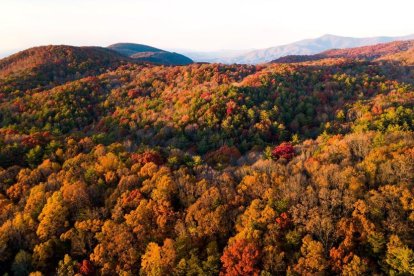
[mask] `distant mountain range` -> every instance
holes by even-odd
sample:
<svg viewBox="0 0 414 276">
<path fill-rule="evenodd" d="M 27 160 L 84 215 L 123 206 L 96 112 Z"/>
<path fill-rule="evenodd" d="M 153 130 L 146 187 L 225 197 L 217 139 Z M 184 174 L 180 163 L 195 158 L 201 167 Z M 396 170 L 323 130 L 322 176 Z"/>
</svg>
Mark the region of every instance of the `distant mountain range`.
<svg viewBox="0 0 414 276">
<path fill-rule="evenodd" d="M 197 62 L 220 63 L 232 63 L 231 60 L 248 53 L 252 51 L 253 51 L 253 49 L 249 49 L 247 50 L 228 50 L 206 51 L 201 51 L 183 50 L 179 51 L 183 54 L 187 56 L 193 60 Z"/>
<path fill-rule="evenodd" d="M 148 62 L 156 64 L 173 65 L 187 65 L 193 63 L 191 59 L 183 55 L 176 53 L 163 50 L 149 46 L 140 44 L 128 43 L 119 43 L 108 46 L 109 49 L 116 51 L 137 61 Z"/>
<path fill-rule="evenodd" d="M 269 62 L 281 57 L 291 55 L 310 55 L 319 53 L 331 49 L 340 49 L 356 47 L 373 45 L 381 43 L 385 43 L 395 41 L 414 39 L 414 34 L 412 35 L 396 37 L 379 37 L 359 38 L 338 36 L 329 34 L 315 39 L 307 39 L 289 44 L 263 49 L 260 49 L 242 53 L 239 55 L 234 55 L 235 51 L 227 51 L 228 55 L 224 52 L 212 52 L 207 54 L 202 52 L 187 52 L 186 54 L 198 62 L 218 62 L 230 64 L 232 63 L 247 64 L 256 64 Z M 216 53 L 217 57 L 211 56 Z"/>
<path fill-rule="evenodd" d="M 55 47 L 68 47 L 64 49 L 74 51 L 78 54 L 90 54 L 92 53 L 102 55 L 107 50 L 113 60 L 116 52 L 118 62 L 122 59 L 126 61 L 149 63 L 164 65 L 187 65 L 193 63 L 193 60 L 197 62 L 222 63 L 229 64 L 235 63 L 242 64 L 255 64 L 271 62 L 295 62 L 307 60 L 312 60 L 336 56 L 336 57 L 343 56 L 345 52 L 338 52 L 337 49 L 346 49 L 364 46 L 369 46 L 397 41 L 404 41 L 414 39 L 414 35 L 395 37 L 380 37 L 360 38 L 346 37 L 331 35 L 325 35 L 315 39 L 309 39 L 303 40 L 289 44 L 260 50 L 227 50 L 207 52 L 187 51 L 183 50 L 181 54 L 176 53 L 141 44 L 127 43 L 119 43 L 111 45 L 105 48 L 101 47 L 83 47 L 61 46 L 43 46 L 56 52 L 63 49 Z M 44 55 L 48 54 L 40 47 L 36 47 L 18 53 L 1 60 L 3 65 L 17 58 L 22 58 L 31 55 L 28 53 L 40 52 Z M 38 56 L 34 55 L 31 59 Z"/>
<path fill-rule="evenodd" d="M 412 65 L 414 61 L 414 40 L 407 40 L 405 41 L 395 41 L 387 43 L 382 43 L 374 45 L 351 48 L 339 49 L 333 49 L 312 55 L 290 55 L 282 57 L 271 62 L 274 63 L 292 63 L 312 61 L 322 60 L 324 59 L 341 58 L 357 60 L 366 60 L 370 61 L 375 60 L 390 60 L 397 61 L 404 64 L 408 64 Z"/>
</svg>

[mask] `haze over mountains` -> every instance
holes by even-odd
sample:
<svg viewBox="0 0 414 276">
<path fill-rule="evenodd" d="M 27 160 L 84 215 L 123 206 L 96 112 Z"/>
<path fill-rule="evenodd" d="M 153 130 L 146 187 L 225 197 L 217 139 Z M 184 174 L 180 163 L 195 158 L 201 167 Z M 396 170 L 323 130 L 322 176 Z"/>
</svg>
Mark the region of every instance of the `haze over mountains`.
<svg viewBox="0 0 414 276">
<path fill-rule="evenodd" d="M 36 47 L 25 50 L 0 60 L 0 77 L 7 77 L 8 81 L 12 81 L 14 86 L 19 86 L 15 79 L 21 79 L 23 83 L 30 83 L 36 86 L 47 84 L 51 81 L 60 83 L 73 79 L 78 79 L 84 76 L 101 74 L 107 70 L 112 70 L 123 64 L 132 63 L 147 63 L 157 65 L 187 65 L 193 63 L 192 60 L 180 54 L 169 52 L 146 45 L 127 43 L 120 43 L 106 47 L 80 47 L 61 45 L 53 45 Z M 271 63 L 296 63 L 329 59 L 345 59 L 373 61 L 386 60 L 396 61 L 405 64 L 413 64 L 414 40 L 405 40 L 358 47 L 339 49 L 331 49 L 311 55 L 287 55 L 271 61 Z M 343 39 L 334 39 L 331 35 L 330 45 L 337 45 L 341 42 L 343 47 L 349 43 Z M 315 40 L 307 45 L 317 45 Z M 382 41 L 390 38 L 375 38 Z"/>
<path fill-rule="evenodd" d="M 273 61 L 273 63 L 292 63 L 314 61 L 325 59 L 333 59 L 340 58 L 362 60 L 372 61 L 375 60 L 391 60 L 400 62 L 403 64 L 412 64 L 414 44 L 414 40 L 406 40 L 404 41 L 397 41 L 386 43 L 382 43 L 374 45 L 351 48 L 339 49 L 333 49 L 312 55 L 292 55 L 284 56 Z"/>
<path fill-rule="evenodd" d="M 193 60 L 197 62 L 220 63 L 231 64 L 233 59 L 235 59 L 250 52 L 254 50 L 254 49 L 235 50 L 227 49 L 220 50 L 214 51 L 202 51 L 184 50 L 182 49 L 181 51 L 177 51 L 189 57 Z"/>
<path fill-rule="evenodd" d="M 118 52 L 125 56 L 132 58 L 136 61 L 147 62 L 166 65 L 184 65 L 191 64 L 193 61 L 198 62 L 219 63 L 230 64 L 234 63 L 241 64 L 257 64 L 270 62 L 282 57 L 294 55 L 312 55 L 333 49 L 342 49 L 365 46 L 375 45 L 375 44 L 414 39 L 414 34 L 405 36 L 389 37 L 385 36 L 361 38 L 347 37 L 328 34 L 314 39 L 306 39 L 288 44 L 262 49 L 258 49 L 254 50 L 250 49 L 240 50 L 231 49 L 212 51 L 196 51 L 188 49 L 184 50 L 167 51 L 147 45 L 131 43 L 117 43 L 106 47 Z M 0 59 L 12 54 L 12 51 L 0 53 Z"/>
<path fill-rule="evenodd" d="M 414 34 L 405 36 L 393 37 L 387 37 L 383 36 L 379 37 L 357 38 L 340 36 L 327 34 L 318 38 L 301 40 L 290 44 L 282 45 L 264 49 L 260 49 L 246 52 L 236 56 L 230 55 L 225 56 L 223 53 L 217 53 L 217 57 L 208 57 L 208 53 L 201 54 L 203 53 L 185 52 L 188 56 L 196 61 L 213 62 L 219 62 L 229 64 L 233 63 L 246 64 L 256 64 L 268 62 L 284 56 L 293 55 L 307 55 L 316 54 L 331 49 L 340 49 L 364 46 L 373 45 L 381 43 L 404 40 L 414 39 Z"/>
</svg>

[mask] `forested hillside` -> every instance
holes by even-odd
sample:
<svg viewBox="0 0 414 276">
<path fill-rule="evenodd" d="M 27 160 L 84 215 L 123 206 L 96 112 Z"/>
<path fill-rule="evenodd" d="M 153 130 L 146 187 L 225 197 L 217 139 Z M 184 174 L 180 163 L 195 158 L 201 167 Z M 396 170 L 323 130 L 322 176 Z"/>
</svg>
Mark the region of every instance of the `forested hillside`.
<svg viewBox="0 0 414 276">
<path fill-rule="evenodd" d="M 390 53 L 380 60 L 336 56 L 303 63 L 280 63 L 256 66 L 242 65 L 198 64 L 170 67 L 134 63 L 109 50 L 104 58 L 95 54 L 84 60 L 83 53 L 58 48 L 59 58 L 44 58 L 57 49 L 52 48 L 43 53 L 0 60 L 0 273 L 14 275 L 163 275 L 414 275 L 414 69 L 400 53 Z"/>
<path fill-rule="evenodd" d="M 128 61 L 128 58 L 114 51 L 105 48 L 97 47 L 77 47 L 61 45 L 51 45 L 31 48 L 0 60 L 0 93 L 13 94 L 19 94 L 29 89 L 36 91 L 44 90 L 66 82 L 88 76 L 97 75 L 110 69 L 114 69 Z"/>
<path fill-rule="evenodd" d="M 149 46 L 140 44 L 128 43 L 119 43 L 108 46 L 109 49 L 116 51 L 137 61 L 145 62 L 149 62 L 160 65 L 188 65 L 194 62 L 191 59 L 185 56 L 180 54 L 159 49 Z"/>
<path fill-rule="evenodd" d="M 382 43 L 389 43 L 395 41 L 414 40 L 414 35 L 410 35 L 401 37 L 366 37 L 364 38 L 348 37 L 327 34 L 320 37 L 312 39 L 307 39 L 284 45 L 250 51 L 237 56 L 225 58 L 220 58 L 223 62 L 230 63 L 234 62 L 239 63 L 256 64 L 263 63 L 287 56 L 294 55 L 312 55 L 332 49 L 341 49 L 343 50 L 358 47 L 376 45 Z"/>
<path fill-rule="evenodd" d="M 404 65 L 413 65 L 414 40 L 410 40 L 406 41 L 397 41 L 395 42 L 378 44 L 373 46 L 367 46 L 354 48 L 338 49 L 334 49 L 313 55 L 290 55 L 274 60 L 273 63 L 291 63 L 311 61 L 319 60 L 329 58 L 342 58 L 364 60 L 380 60 L 397 61 Z"/>
</svg>

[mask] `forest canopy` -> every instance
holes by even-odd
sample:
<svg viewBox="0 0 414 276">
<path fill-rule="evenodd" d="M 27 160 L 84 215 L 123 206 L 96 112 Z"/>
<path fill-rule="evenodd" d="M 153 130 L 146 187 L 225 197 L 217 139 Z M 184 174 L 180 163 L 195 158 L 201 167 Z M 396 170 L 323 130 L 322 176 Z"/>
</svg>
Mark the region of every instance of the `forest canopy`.
<svg viewBox="0 0 414 276">
<path fill-rule="evenodd" d="M 332 57 L 305 62 L 250 65 L 195 64 L 172 67 L 133 63 L 111 52 L 109 57 L 99 49 L 58 48 L 34 49 L 21 65 L 20 57 L 6 62 L 0 74 L 0 272 L 10 275 L 345 275 L 414 275 L 414 68 L 399 59 L 368 60 L 343 57 Z"/>
</svg>

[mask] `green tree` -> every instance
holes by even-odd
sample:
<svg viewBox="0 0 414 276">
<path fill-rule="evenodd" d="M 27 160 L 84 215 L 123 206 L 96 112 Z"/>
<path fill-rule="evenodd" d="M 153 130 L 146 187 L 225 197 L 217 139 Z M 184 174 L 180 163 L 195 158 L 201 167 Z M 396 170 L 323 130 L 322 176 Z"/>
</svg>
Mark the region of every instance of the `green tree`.
<svg viewBox="0 0 414 276">
<path fill-rule="evenodd" d="M 26 155 L 26 162 L 33 168 L 34 168 L 41 163 L 43 154 L 42 146 L 38 145 L 37 146 L 31 149 Z"/>
<path fill-rule="evenodd" d="M 385 261 L 390 266 L 392 271 L 402 274 L 414 274 L 414 254 L 413 250 L 404 245 L 397 235 L 391 235 L 390 239 L 387 245 L 387 249 Z"/>
<path fill-rule="evenodd" d="M 12 267 L 11 269 L 14 275 L 19 276 L 24 276 L 30 274 L 28 273 L 32 271 L 32 258 L 31 254 L 23 250 L 20 250 L 16 255 L 13 262 Z"/>
</svg>

